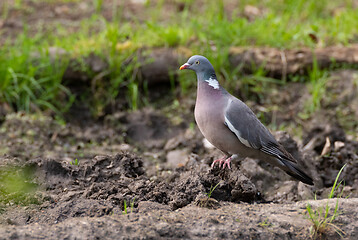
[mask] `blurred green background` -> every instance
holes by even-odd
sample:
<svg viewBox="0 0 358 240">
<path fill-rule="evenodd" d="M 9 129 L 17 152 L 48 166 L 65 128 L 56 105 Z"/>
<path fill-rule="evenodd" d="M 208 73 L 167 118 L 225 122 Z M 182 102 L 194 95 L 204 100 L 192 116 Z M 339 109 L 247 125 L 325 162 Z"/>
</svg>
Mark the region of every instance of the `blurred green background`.
<svg viewBox="0 0 358 240">
<path fill-rule="evenodd" d="M 235 88 L 239 79 L 243 79 L 240 84 L 244 96 L 253 91 L 259 95 L 263 90 L 262 81 L 268 81 L 274 84 L 282 84 L 280 80 L 265 78 L 265 72 L 259 68 L 249 77 L 245 77 L 237 70 L 230 68 L 228 61 L 228 53 L 231 46 L 265 46 L 283 49 L 291 49 L 304 47 L 313 48 L 335 45 L 345 46 L 357 42 L 358 18 L 356 1 L 342 0 L 338 1 L 320 0 L 247 0 L 243 1 L 225 0 L 203 1 L 195 0 L 130 0 L 126 1 L 104 0 L 2 0 L 0 7 L 0 104 L 13 111 L 46 112 L 60 117 L 70 109 L 72 105 L 81 100 L 87 104 L 92 116 L 97 117 L 105 114 L 105 108 L 110 104 L 117 104 L 117 98 L 125 99 L 123 105 L 125 109 L 135 109 L 149 104 L 145 79 L 140 82 L 137 77 L 140 66 L 138 59 L 138 52 L 160 47 L 177 49 L 187 57 L 194 53 L 204 55 L 210 59 L 225 86 L 230 89 Z M 74 92 L 64 75 L 69 66 L 85 74 L 89 81 L 78 80 L 77 84 L 89 84 L 87 91 Z M 183 96 L 195 90 L 195 82 L 185 73 L 180 73 L 178 83 L 170 91 L 177 91 L 172 100 L 179 96 Z M 93 71 L 85 59 L 93 53 L 107 64 L 98 72 Z M 318 82 L 316 88 L 320 89 L 323 83 L 311 78 L 320 78 L 326 76 L 324 72 L 292 79 L 296 81 Z"/>
</svg>

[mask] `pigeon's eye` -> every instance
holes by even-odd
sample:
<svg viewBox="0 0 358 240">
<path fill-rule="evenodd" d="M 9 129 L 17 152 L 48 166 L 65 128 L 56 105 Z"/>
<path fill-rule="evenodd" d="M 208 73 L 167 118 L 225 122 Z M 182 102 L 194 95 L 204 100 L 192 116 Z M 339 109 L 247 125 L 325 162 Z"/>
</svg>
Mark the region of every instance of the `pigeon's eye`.
<svg viewBox="0 0 358 240">
<path fill-rule="evenodd" d="M 198 61 L 196 61 L 195 64 L 197 64 L 197 65 L 201 63 Z"/>
</svg>

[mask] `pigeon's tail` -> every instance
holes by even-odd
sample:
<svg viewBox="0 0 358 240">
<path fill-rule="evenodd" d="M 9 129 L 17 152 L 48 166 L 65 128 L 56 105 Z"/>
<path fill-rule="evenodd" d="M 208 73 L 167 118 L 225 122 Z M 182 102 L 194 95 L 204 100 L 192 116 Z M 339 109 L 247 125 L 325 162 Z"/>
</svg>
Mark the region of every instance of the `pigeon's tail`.
<svg viewBox="0 0 358 240">
<path fill-rule="evenodd" d="M 287 174 L 297 179 L 306 184 L 310 185 L 314 185 L 313 182 L 312 178 L 310 177 L 299 168 L 296 163 L 289 161 L 285 160 L 281 160 L 285 165 L 288 169 L 285 170 Z"/>
</svg>

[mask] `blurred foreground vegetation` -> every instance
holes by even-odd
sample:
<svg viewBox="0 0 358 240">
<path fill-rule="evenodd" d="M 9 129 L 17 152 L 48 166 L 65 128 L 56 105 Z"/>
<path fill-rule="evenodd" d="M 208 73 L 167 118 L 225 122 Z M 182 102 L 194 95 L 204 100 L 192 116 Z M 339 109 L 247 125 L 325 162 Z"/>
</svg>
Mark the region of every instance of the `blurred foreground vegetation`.
<svg viewBox="0 0 358 240">
<path fill-rule="evenodd" d="M 21 205 L 38 204 L 39 200 L 34 194 L 37 189 L 37 185 L 33 181 L 34 176 L 33 169 L 29 167 L 9 166 L 2 166 L 0 169 L 0 214 L 2 210 L 2 207 L 7 206 L 17 205 Z"/>
</svg>

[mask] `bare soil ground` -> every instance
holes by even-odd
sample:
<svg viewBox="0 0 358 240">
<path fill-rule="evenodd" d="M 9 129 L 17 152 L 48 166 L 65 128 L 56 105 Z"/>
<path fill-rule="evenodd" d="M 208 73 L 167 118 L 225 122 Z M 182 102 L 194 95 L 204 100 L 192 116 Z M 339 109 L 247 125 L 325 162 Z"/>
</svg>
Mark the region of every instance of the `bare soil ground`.
<svg viewBox="0 0 358 240">
<path fill-rule="evenodd" d="M 341 178 L 345 181 L 343 196 L 349 199 L 339 199 L 341 213 L 334 223 L 345 232 L 344 238 L 354 239 L 358 233 L 356 204 L 358 196 L 358 142 L 346 134 L 338 122 L 330 114 L 335 107 L 344 103 L 337 104 L 327 110 L 323 110 L 312 120 L 304 122 L 303 140 L 299 144 L 284 132 L 275 132 L 276 138 L 298 159 L 315 181 L 315 186 L 309 187 L 292 179 L 281 171 L 265 163 L 252 159 L 233 163 L 233 170 L 210 169 L 210 162 L 221 154 L 206 145 L 198 129 L 189 127 L 188 120 L 192 121 L 192 112 L 172 115 L 158 110 L 146 109 L 134 112 L 119 112 L 109 116 L 102 122 L 88 122 L 83 127 L 73 124 L 61 125 L 49 117 L 21 114 L 8 114 L 1 126 L 0 136 L 1 152 L 6 153 L 0 160 L 2 169 L 10 169 L 18 175 L 25 174 L 25 182 L 34 186 L 35 191 L 22 193 L 18 201 L 2 199 L 0 221 L 1 239 L 35 239 L 39 238 L 56 239 L 96 239 L 100 238 L 151 239 L 185 238 L 200 239 L 215 238 L 246 239 L 259 238 L 308 239 L 312 225 L 305 210 L 307 201 L 315 207 L 324 206 L 338 171 L 347 162 Z M 277 121 L 297 121 L 286 116 L 287 110 L 295 106 L 296 101 L 285 101 L 293 97 L 292 86 L 288 85 L 280 92 L 288 95 L 276 116 Z M 340 71 L 333 74 L 330 85 L 337 80 L 344 82 L 352 80 L 355 72 Z M 322 233 L 321 237 L 334 239 L 338 236 L 333 227 L 329 227 Z M 332 144 L 325 155 L 320 155 L 328 137 Z M 183 104 L 190 110 L 194 102 L 183 100 Z M 209 199 L 207 194 L 217 185 Z M 313 201 L 315 193 L 317 198 L 323 200 Z M 303 84 L 300 91 L 306 92 Z M 335 204 L 335 198 L 329 204 Z M 357 98 L 350 98 L 354 103 Z"/>
<path fill-rule="evenodd" d="M 159 110 L 148 108 L 133 112 L 115 111 L 100 121 L 76 121 L 63 125 L 45 116 L 8 113 L 0 127 L 0 188 L 2 196 L 0 204 L 0 239 L 210 239 L 306 239 L 311 237 L 310 229 L 312 225 L 305 209 L 308 201 L 315 209 L 326 204 L 327 198 L 339 169 L 347 164 L 340 178 L 346 182 L 342 195 L 348 199 L 339 199 L 340 213 L 334 224 L 344 232 L 343 238 L 355 240 L 358 236 L 358 212 L 356 208 L 358 201 L 358 139 L 348 131 L 357 128 L 358 106 L 356 71 L 346 70 L 332 72 L 322 104 L 322 110 L 306 121 L 297 117 L 307 99 L 309 89 L 303 84 L 291 83 L 267 94 L 263 103 L 247 103 L 256 111 L 265 111 L 267 123 L 292 124 L 292 133 L 298 125 L 303 129 L 299 136 L 291 136 L 284 132 L 275 132 L 277 139 L 298 159 L 315 181 L 315 186 L 309 187 L 292 179 L 280 170 L 254 159 L 247 159 L 242 162 L 234 162 L 232 170 L 210 169 L 210 163 L 221 154 L 206 144 L 197 128 L 189 125 L 194 122 L 192 111 L 195 97 L 180 100 L 181 110 L 166 108 Z M 22 14 L 21 9 L 11 9 L 8 18 L 0 21 L 0 26 L 5 36 L 15 37 L 22 29 L 22 21 L 30 22 L 30 31 L 35 31 L 44 18 L 48 27 L 61 21 L 76 30 L 82 17 L 91 15 L 94 10 L 88 1 L 69 3 L 38 4 L 31 1 L 23 1 L 38 10 Z M 6 179 L 17 175 L 31 191 L 16 190 L 9 195 L 3 195 Z M 335 239 L 339 237 L 334 227 L 329 226 L 320 234 L 322 238 Z M 125 15 L 130 21 L 130 15 L 140 10 L 132 0 Z M 105 1 L 103 12 L 110 17 L 112 1 Z M 324 155 L 320 155 L 329 138 L 331 144 Z M 180 8 L 177 4 L 169 4 L 167 9 Z M 335 198 L 328 201 L 332 209 L 336 203 Z M 210 198 L 207 193 L 217 185 Z"/>
</svg>

